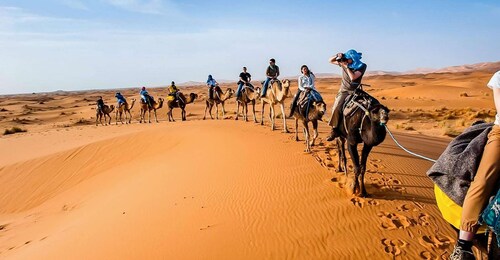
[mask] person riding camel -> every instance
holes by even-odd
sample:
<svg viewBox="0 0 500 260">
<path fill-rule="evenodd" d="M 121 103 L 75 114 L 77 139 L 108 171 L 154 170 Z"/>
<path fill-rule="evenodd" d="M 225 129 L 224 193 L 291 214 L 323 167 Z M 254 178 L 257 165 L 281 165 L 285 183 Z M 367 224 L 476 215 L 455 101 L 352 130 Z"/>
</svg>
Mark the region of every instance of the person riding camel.
<svg viewBox="0 0 500 260">
<path fill-rule="evenodd" d="M 251 88 L 254 89 L 254 88 L 250 82 L 251 81 L 251 77 L 250 73 L 247 72 L 247 68 L 245 67 L 243 67 L 243 71 L 241 72 L 239 76 L 238 87 L 236 91 L 236 99 L 239 100 L 237 99 L 241 96 L 241 92 L 243 88 L 243 86 L 246 86 Z"/>
<path fill-rule="evenodd" d="M 289 117 L 292 117 L 301 93 L 305 91 L 309 91 L 308 95 L 313 101 L 318 102 L 323 101 L 322 97 L 316 89 L 314 81 L 315 81 L 315 76 L 313 72 L 309 70 L 308 65 L 301 65 L 301 71 L 302 75 L 298 79 L 298 89 L 292 101 L 290 109 Z"/>
<path fill-rule="evenodd" d="M 344 53 L 339 53 L 330 58 L 329 62 L 342 68 L 342 76 L 341 85 L 332 109 L 333 111 L 329 124 L 331 127 L 331 132 L 326 141 L 332 141 L 339 136 L 338 127 L 342 116 L 342 112 L 346 97 L 353 93 L 360 86 L 363 76 L 366 71 L 367 67 L 366 63 L 361 62 L 362 54 L 352 49 Z"/>
<path fill-rule="evenodd" d="M 118 92 L 115 94 L 115 98 L 117 98 L 117 102 L 118 106 L 119 107 L 125 103 L 126 103 L 126 100 L 120 92 Z"/>
<path fill-rule="evenodd" d="M 100 97 L 99 95 L 97 102 L 96 101 L 98 113 L 103 111 L 104 105 L 105 105 L 103 100 L 101 95 Z"/>
<path fill-rule="evenodd" d="M 143 86 L 141 89 L 140 93 L 142 102 L 146 104 L 148 104 L 149 107 L 152 107 L 152 104 L 154 101 L 153 97 L 150 95 L 149 94 L 145 87 Z"/>
<path fill-rule="evenodd" d="M 173 97 L 175 102 L 176 101 L 183 103 L 186 102 L 180 97 L 180 93 L 181 93 L 177 86 L 176 86 L 174 81 L 172 81 L 171 84 L 168 89 L 169 93 L 168 95 Z"/>
<path fill-rule="evenodd" d="M 264 82 L 261 94 L 261 97 L 264 97 L 266 94 L 268 86 L 272 79 L 273 80 L 277 80 L 277 79 L 280 74 L 279 67 L 277 66 L 274 58 L 271 58 L 270 61 L 270 65 L 267 67 L 266 72 L 266 79 Z"/>
<path fill-rule="evenodd" d="M 490 80 L 487 86 L 493 90 L 494 102 L 497 113 L 495 122 L 487 137 L 487 141 L 483 151 L 481 159 L 475 175 L 466 194 L 462 208 L 461 221 L 459 235 L 450 259 L 455 260 L 460 260 L 475 259 L 474 255 L 471 249 L 473 239 L 480 225 L 479 220 L 481 213 L 487 205 L 492 194 L 497 194 L 498 190 L 498 182 L 500 178 L 500 85 L 500 71 L 497 71 Z"/>
<path fill-rule="evenodd" d="M 213 75 L 208 75 L 208 80 L 207 78 L 206 84 L 209 89 L 209 97 L 210 99 L 214 99 L 214 91 L 215 93 L 220 100 L 219 92 L 220 88 L 217 82 L 212 76 Z"/>
</svg>

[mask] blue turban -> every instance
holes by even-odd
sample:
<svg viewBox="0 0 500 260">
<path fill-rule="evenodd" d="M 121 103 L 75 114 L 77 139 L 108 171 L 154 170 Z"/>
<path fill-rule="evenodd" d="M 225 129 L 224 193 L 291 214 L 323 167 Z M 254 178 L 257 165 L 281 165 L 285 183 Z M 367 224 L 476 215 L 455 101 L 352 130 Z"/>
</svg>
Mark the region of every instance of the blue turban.
<svg viewBox="0 0 500 260">
<path fill-rule="evenodd" d="M 348 65 L 349 68 L 354 69 L 359 69 L 363 64 L 364 63 L 360 61 L 362 57 L 362 53 L 359 53 L 353 49 L 350 50 L 348 50 L 345 54 L 344 52 L 344 57 L 353 61 L 352 63 Z"/>
</svg>

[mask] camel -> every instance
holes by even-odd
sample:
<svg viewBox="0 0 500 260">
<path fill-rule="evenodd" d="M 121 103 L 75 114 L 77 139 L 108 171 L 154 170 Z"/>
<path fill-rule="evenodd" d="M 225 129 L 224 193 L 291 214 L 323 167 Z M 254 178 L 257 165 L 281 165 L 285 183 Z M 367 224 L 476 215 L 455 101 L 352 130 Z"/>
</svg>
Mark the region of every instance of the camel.
<svg viewBox="0 0 500 260">
<path fill-rule="evenodd" d="M 100 121 L 101 125 L 105 125 L 102 123 L 102 117 L 104 117 L 104 120 L 106 124 L 106 117 L 109 117 L 109 120 L 107 124 L 106 125 L 111 124 L 111 118 L 110 113 L 112 113 L 115 107 L 114 108 L 114 105 L 107 106 L 109 105 L 104 105 L 102 109 L 96 108 L 96 127 Z"/>
<path fill-rule="evenodd" d="M 175 122 L 172 112 L 173 108 L 178 107 L 182 110 L 181 115 L 182 121 L 186 121 L 186 113 L 185 108 L 187 104 L 195 102 L 193 101 L 198 98 L 198 95 L 194 93 L 190 93 L 188 98 L 187 98 L 181 93 L 179 93 L 179 98 L 183 101 L 176 101 L 173 99 L 168 99 L 167 102 L 167 108 L 168 106 L 169 110 L 167 113 L 168 118 L 169 122 Z"/>
<path fill-rule="evenodd" d="M 237 100 L 237 107 L 236 116 L 235 120 L 238 120 L 239 114 L 239 109 L 241 104 L 242 108 L 242 115 L 244 120 L 248 122 L 248 104 L 251 103 L 252 105 L 253 119 L 256 124 L 257 122 L 255 114 L 255 104 L 258 99 L 260 99 L 260 88 L 258 87 L 254 89 L 247 87 L 246 87 L 241 91 L 241 95 Z"/>
<path fill-rule="evenodd" d="M 127 101 L 126 101 L 117 107 L 116 112 L 116 124 L 118 124 L 118 118 L 123 125 L 122 117 L 123 113 L 125 117 L 125 123 L 128 124 L 126 123 L 130 124 L 132 118 L 131 111 L 134 106 L 136 99 L 132 99 L 132 102 L 130 106 L 129 105 Z M 127 112 L 129 116 L 128 119 L 127 121 Z"/>
<path fill-rule="evenodd" d="M 152 101 L 152 106 L 149 106 L 148 104 L 141 100 L 141 106 L 140 119 L 140 123 L 142 123 L 144 121 L 145 124 L 145 115 L 147 111 L 148 113 L 148 122 L 151 123 L 150 119 L 151 117 L 151 110 L 153 110 L 155 118 L 155 121 L 158 123 L 157 115 L 156 110 L 160 109 L 163 105 L 164 99 L 160 98 L 158 98 L 158 102 L 154 101 Z"/>
<path fill-rule="evenodd" d="M 233 90 L 229 88 L 223 93 L 221 89 L 219 88 L 218 87 L 216 93 L 214 93 L 214 97 L 215 98 L 211 99 L 207 96 L 206 102 L 206 106 L 205 113 L 203 119 L 204 121 L 206 118 L 207 109 L 208 111 L 211 119 L 213 119 L 212 114 L 212 109 L 215 104 L 216 110 L 216 119 L 219 119 L 218 106 L 219 103 L 220 105 L 221 103 L 223 116 L 222 115 L 223 120 L 225 116 L 225 108 L 224 104 L 227 99 L 231 98 L 234 93 L 234 91 Z"/>
<path fill-rule="evenodd" d="M 368 196 L 364 183 L 364 177 L 368 156 L 373 147 L 378 145 L 383 142 L 386 136 L 386 130 L 385 125 L 389 119 L 389 109 L 383 105 L 377 102 L 377 103 L 367 108 L 357 110 L 350 116 L 342 118 L 340 123 L 341 127 L 339 127 L 340 136 L 337 141 L 339 157 L 339 173 L 344 170 L 347 176 L 347 165 L 344 145 L 347 141 L 348 149 L 354 168 L 354 181 L 351 187 L 353 194 L 357 194 L 360 190 L 362 198 Z M 357 148 L 359 143 L 363 143 L 362 154 L 360 159 Z M 342 169 L 341 161 L 344 169 Z"/>
<path fill-rule="evenodd" d="M 295 140 L 299 142 L 298 133 L 298 122 L 301 121 L 302 123 L 305 138 L 305 142 L 306 146 L 305 152 L 309 153 L 311 150 L 311 146 L 314 146 L 315 141 L 318 136 L 318 121 L 322 120 L 322 116 L 326 113 L 326 104 L 322 101 L 318 102 L 310 101 L 310 102 L 307 114 L 307 119 L 305 116 L 306 112 L 301 110 L 298 104 L 293 111 L 293 115 L 295 119 Z M 314 133 L 312 140 L 310 140 L 310 135 L 308 123 L 311 122 L 313 127 Z M 301 96 L 306 95 L 308 93 L 302 92 Z M 298 99 L 301 100 L 302 98 Z"/>
<path fill-rule="evenodd" d="M 280 80 L 274 80 L 269 83 L 268 89 L 265 96 L 261 97 L 262 106 L 261 115 L 261 125 L 265 124 L 264 123 L 264 110 L 266 102 L 270 105 L 270 112 L 271 130 L 274 131 L 275 129 L 275 118 L 274 105 L 278 104 L 280 105 L 283 119 L 283 126 L 284 128 L 282 132 L 289 133 L 286 123 L 286 119 L 284 106 L 284 102 L 289 94 L 290 82 L 289 80 L 278 81 Z"/>
</svg>

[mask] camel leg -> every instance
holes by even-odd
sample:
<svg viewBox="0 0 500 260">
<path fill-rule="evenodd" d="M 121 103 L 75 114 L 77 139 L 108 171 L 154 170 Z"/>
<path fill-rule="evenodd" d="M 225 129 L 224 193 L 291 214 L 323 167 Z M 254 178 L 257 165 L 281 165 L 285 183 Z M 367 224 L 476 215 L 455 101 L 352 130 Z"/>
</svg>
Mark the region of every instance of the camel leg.
<svg viewBox="0 0 500 260">
<path fill-rule="evenodd" d="M 271 126 L 271 130 L 274 131 L 275 129 L 275 116 L 274 105 L 270 105 L 270 116 Z"/>
<path fill-rule="evenodd" d="M 261 117 L 261 120 L 260 124 L 263 125 L 264 125 L 264 119 L 263 121 L 264 117 L 264 113 L 265 105 L 264 101 L 262 101 Z"/>
<path fill-rule="evenodd" d="M 295 141 L 299 141 L 298 134 L 298 118 L 295 118 Z"/>
<path fill-rule="evenodd" d="M 182 121 L 186 121 L 187 120 L 186 117 L 186 112 L 184 106 L 182 109 L 182 114 L 181 112 L 182 116 Z"/>
<path fill-rule="evenodd" d="M 217 103 L 215 104 L 216 108 L 216 118 L 218 121 L 219 117 L 218 108 L 218 104 Z"/>
<path fill-rule="evenodd" d="M 151 123 L 151 110 L 148 109 L 148 122 Z"/>
<path fill-rule="evenodd" d="M 157 114 L 156 109 L 153 110 L 154 114 L 156 123 L 158 123 Z"/>
<path fill-rule="evenodd" d="M 358 178 L 360 174 L 360 168 L 359 155 L 357 149 L 357 145 L 356 143 L 352 144 L 349 143 L 348 146 L 348 150 L 351 157 L 351 161 L 353 162 L 355 176 L 354 177 L 354 182 L 352 187 L 352 193 L 355 194 L 356 194 L 356 192 L 359 188 L 359 180 Z"/>
<path fill-rule="evenodd" d="M 96 113 L 96 126 L 98 126 L 98 120 L 99 116 L 98 118 L 98 113 Z"/>
<path fill-rule="evenodd" d="M 131 124 L 132 116 L 130 110 L 127 110 L 126 114 L 127 112 L 129 115 L 128 120 L 128 124 Z"/>
<path fill-rule="evenodd" d="M 347 163 L 345 151 L 345 144 L 344 146 L 345 141 L 346 140 L 340 137 L 336 139 L 338 155 L 338 172 L 345 172 L 345 176 L 347 176 Z"/>
<path fill-rule="evenodd" d="M 318 136 L 318 122 L 317 120 L 313 120 L 312 122 L 314 133 L 313 137 L 311 141 L 310 146 L 314 146 L 315 145 L 315 141 Z"/>
<path fill-rule="evenodd" d="M 309 137 L 310 139 L 309 129 L 307 121 L 303 121 L 304 132 L 305 136 L 306 150 L 304 151 L 308 153 L 311 152 L 310 145 Z"/>
<path fill-rule="evenodd" d="M 222 109 L 222 118 L 224 121 L 225 117 L 225 102 L 223 102 L 221 103 Z"/>
<path fill-rule="evenodd" d="M 284 129 L 283 132 L 285 133 L 289 133 L 289 131 L 286 124 L 286 117 L 285 113 L 284 102 L 281 102 L 280 104 L 283 120 L 283 125 Z"/>
<path fill-rule="evenodd" d="M 255 112 L 255 101 L 252 101 L 253 116 L 254 123 L 257 123 Z"/>
<path fill-rule="evenodd" d="M 118 125 L 118 109 L 115 114 L 115 122 L 116 120 L 115 124 Z"/>
<path fill-rule="evenodd" d="M 239 115 L 240 103 L 239 101 L 236 101 L 237 105 L 237 109 L 235 117 L 235 120 L 238 120 Z M 242 106 L 242 107 L 243 119 L 244 117 L 244 106 Z"/>
<path fill-rule="evenodd" d="M 368 192 L 367 194 L 364 183 L 364 177 L 366 170 L 366 165 L 368 156 L 372 148 L 373 147 L 365 144 L 363 146 L 361 158 L 360 175 L 361 195 L 362 197 L 366 197 L 368 196 Z"/>
</svg>

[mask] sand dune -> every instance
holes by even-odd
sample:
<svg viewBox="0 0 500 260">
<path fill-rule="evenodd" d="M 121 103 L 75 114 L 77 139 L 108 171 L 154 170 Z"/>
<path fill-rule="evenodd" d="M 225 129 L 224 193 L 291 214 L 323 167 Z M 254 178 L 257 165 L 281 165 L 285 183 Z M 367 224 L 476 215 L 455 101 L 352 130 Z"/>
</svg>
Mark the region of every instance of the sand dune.
<svg viewBox="0 0 500 260">
<path fill-rule="evenodd" d="M 89 143 L 50 155 L 46 155 L 3 167 L 0 173 L 2 177 L 1 224 L 5 226 L 0 237 L 1 255 L 21 259 L 73 259 L 176 258 L 187 259 L 210 258 L 351 258 L 390 258 L 393 253 L 412 258 L 424 254 L 438 255 L 444 253 L 452 241 L 450 231 L 440 218 L 432 198 L 431 184 L 423 173 L 428 164 L 403 155 L 388 142 L 375 151 L 370 161 L 368 190 L 374 197 L 367 199 L 350 197 L 342 189 L 344 176 L 335 173 L 328 165 L 335 155 L 330 145 L 323 144 L 311 155 L 302 153 L 303 144 L 294 142 L 289 136 L 247 123 L 227 121 L 185 122 L 181 124 L 161 124 L 149 129 L 142 125 L 131 126 L 136 132 Z M 436 156 L 447 142 L 431 139 L 427 143 L 434 144 L 430 156 Z M 416 138 L 402 136 L 403 140 L 412 147 Z"/>
<path fill-rule="evenodd" d="M 432 182 L 424 175 L 431 163 L 406 155 L 390 139 L 374 149 L 369 159 L 366 179 L 369 198 L 352 197 L 346 192 L 347 178 L 335 171 L 337 156 L 335 146 L 324 141 L 329 127 L 321 122 L 319 143 L 310 155 L 303 153 L 304 143 L 293 141 L 293 135 L 270 131 L 268 119 L 265 126 L 233 120 L 235 107 L 234 98 L 226 103 L 226 120 L 199 120 L 203 117 L 205 88 L 187 87 L 182 91 L 199 93 L 202 98 L 187 106 L 188 122 L 166 123 L 166 108 L 159 109 L 160 123 L 138 124 L 138 105 L 133 110 L 134 123 L 130 125 L 113 125 L 104 127 L 94 125 L 94 100 L 101 94 L 109 104 L 115 91 L 60 92 L 41 96 L 27 95 L 0 97 L 0 127 L 9 128 L 15 126 L 27 129 L 26 133 L 2 136 L 0 140 L 0 228 L 0 258 L 21 259 L 265 259 L 273 258 L 312 259 L 433 259 L 449 255 L 455 234 L 442 219 L 434 201 Z M 416 152 L 436 159 L 451 139 L 443 134 L 452 135 L 478 119 L 492 120 L 493 99 L 484 86 L 490 72 L 478 71 L 470 73 L 455 73 L 367 77 L 368 91 L 391 108 L 390 128 L 397 132 L 398 140 Z M 340 79 L 318 79 L 318 86 L 330 109 Z M 165 89 L 159 88 L 149 90 L 156 98 L 165 96 Z M 136 89 L 120 90 L 127 98 L 138 96 Z M 180 112 L 177 108 L 173 116 L 180 121 Z M 296 82 L 291 82 L 292 93 L 297 89 Z M 234 84 L 224 84 L 223 88 L 235 88 Z M 277 128 L 282 129 L 282 122 L 278 119 Z M 468 97 L 460 96 L 460 92 L 468 92 Z"/>
</svg>

